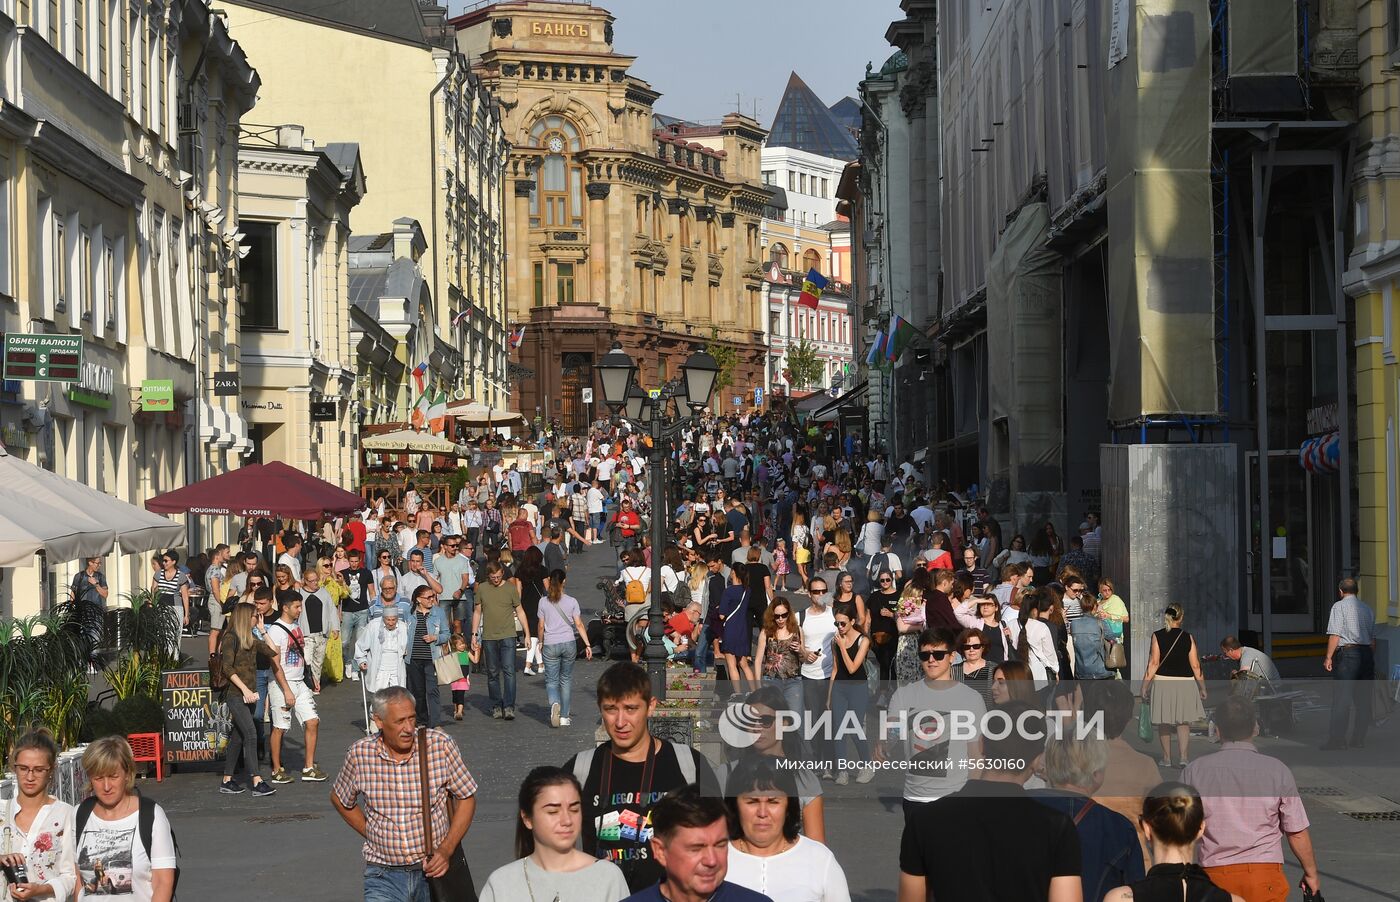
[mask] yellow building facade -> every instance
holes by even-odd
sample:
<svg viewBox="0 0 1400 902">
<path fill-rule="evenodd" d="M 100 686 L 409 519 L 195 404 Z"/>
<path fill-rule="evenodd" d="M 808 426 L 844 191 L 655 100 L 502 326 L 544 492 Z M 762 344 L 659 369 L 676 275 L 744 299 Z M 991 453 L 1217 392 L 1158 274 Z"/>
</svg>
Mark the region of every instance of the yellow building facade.
<svg viewBox="0 0 1400 902">
<path fill-rule="evenodd" d="M 535 377 L 516 380 L 510 404 L 529 418 L 558 419 L 566 429 L 578 429 L 603 410 L 583 400 L 594 385 L 593 364 L 617 341 L 639 363 L 641 384 L 653 387 L 677 376 L 681 361 L 698 345 L 724 345 L 736 351 L 733 375 L 714 400 L 718 410 L 730 411 L 762 383 L 764 360 L 760 222 L 767 193 L 760 180 L 760 149 L 766 133 L 753 119 L 732 113 L 719 124 L 698 125 L 655 117 L 652 107 L 661 94 L 628 71 L 635 58 L 614 51 L 614 16 L 595 5 L 525 1 L 486 5 L 451 21 L 460 47 L 503 112 L 503 125 L 511 148 L 508 167 L 510 203 L 506 283 L 512 326 L 524 329 L 516 357 Z"/>
<path fill-rule="evenodd" d="M 1400 60 L 1400 12 L 1395 3 L 1367 0 L 1359 5 L 1357 31 L 1360 82 L 1357 145 L 1352 188 L 1354 236 L 1344 285 L 1354 307 L 1356 371 L 1356 425 L 1361 597 L 1375 607 L 1379 620 L 1400 623 L 1400 362 L 1396 326 L 1400 311 L 1400 178 L 1394 161 L 1400 157 L 1400 84 L 1395 67 Z"/>
<path fill-rule="evenodd" d="M 230 228 L 236 220 L 234 156 L 221 151 L 237 143 L 239 121 L 256 100 L 257 73 L 206 2 L 0 2 L 0 331 L 74 335 L 84 338 L 82 377 L 78 383 L 7 382 L 0 386 L 0 438 L 10 453 L 133 504 L 230 466 L 247 434 L 239 416 L 213 417 L 202 386 L 203 375 L 223 364 L 222 345 L 210 344 L 235 314 L 236 253 Z M 18 569 L 0 578 L 0 616 L 23 616 L 60 597 L 76 562 L 51 561 L 47 584 L 36 567 Z M 145 555 L 112 555 L 104 564 L 114 606 L 124 593 L 149 585 L 150 567 Z M 170 380 L 176 405 L 169 413 L 140 410 L 143 380 Z M 221 538 L 220 526 L 194 522 L 191 545 Z"/>
<path fill-rule="evenodd" d="M 370 175 L 367 194 L 350 216 L 355 234 L 378 234 L 404 216 L 419 222 L 428 241 L 422 271 L 432 293 L 428 312 L 441 341 L 453 347 L 460 364 L 431 371 L 431 383 L 437 388 L 497 406 L 505 405 L 506 351 L 504 172 L 506 145 L 499 118 L 443 24 L 446 10 L 409 0 L 386 0 L 373 4 L 315 4 L 240 0 L 222 5 L 239 40 L 258 65 L 265 85 L 259 96 L 258 120 L 267 125 L 298 123 L 311 135 L 358 143 L 365 169 Z"/>
</svg>

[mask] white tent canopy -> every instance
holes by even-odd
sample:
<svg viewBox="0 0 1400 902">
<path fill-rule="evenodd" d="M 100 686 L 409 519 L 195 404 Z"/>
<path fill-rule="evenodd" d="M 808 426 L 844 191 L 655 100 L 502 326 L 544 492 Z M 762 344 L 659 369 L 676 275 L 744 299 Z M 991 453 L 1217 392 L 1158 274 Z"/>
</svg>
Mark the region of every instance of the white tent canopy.
<svg viewBox="0 0 1400 902">
<path fill-rule="evenodd" d="M 458 402 L 448 406 L 447 413 L 459 423 L 470 426 L 479 426 L 506 425 L 523 420 L 523 416 L 516 412 L 492 408 L 477 402 Z"/>
<path fill-rule="evenodd" d="M 429 433 L 410 430 L 398 430 L 393 432 L 361 437 L 360 446 L 363 450 L 378 452 L 397 452 L 443 454 L 457 454 L 457 445 L 448 440 Z"/>
<path fill-rule="evenodd" d="M 135 553 L 180 546 L 185 542 L 185 527 L 167 518 L 151 513 L 85 485 L 13 457 L 0 446 L 0 566 L 27 566 L 37 552 L 43 551 L 51 564 L 112 552 L 114 543 L 122 553 Z"/>
</svg>

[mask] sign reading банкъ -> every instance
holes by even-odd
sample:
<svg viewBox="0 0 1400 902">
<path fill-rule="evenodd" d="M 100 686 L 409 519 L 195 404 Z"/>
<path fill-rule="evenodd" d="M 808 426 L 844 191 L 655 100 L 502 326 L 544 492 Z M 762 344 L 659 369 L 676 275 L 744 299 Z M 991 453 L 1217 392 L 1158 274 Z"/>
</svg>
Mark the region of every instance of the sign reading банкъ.
<svg viewBox="0 0 1400 902">
<path fill-rule="evenodd" d="M 554 36 L 590 38 L 589 24 L 585 23 L 559 22 L 546 22 L 536 21 L 531 23 L 530 34 L 534 36 Z"/>
</svg>

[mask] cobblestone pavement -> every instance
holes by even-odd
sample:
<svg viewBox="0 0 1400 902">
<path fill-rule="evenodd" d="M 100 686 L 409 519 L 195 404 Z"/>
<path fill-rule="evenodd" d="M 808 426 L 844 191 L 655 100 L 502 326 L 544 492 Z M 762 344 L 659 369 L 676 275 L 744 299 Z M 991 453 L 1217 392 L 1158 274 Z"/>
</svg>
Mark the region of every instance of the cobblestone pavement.
<svg viewBox="0 0 1400 902">
<path fill-rule="evenodd" d="M 160 784 L 145 780 L 140 788 L 167 808 L 182 848 L 181 897 L 195 899 L 271 899 L 293 891 L 301 902 L 361 899 L 361 842 L 333 811 L 328 799 L 331 782 L 286 784 L 271 798 L 219 795 L 216 766 L 182 769 Z M 1264 751 L 1285 758 L 1293 768 L 1311 819 L 1328 902 L 1399 900 L 1394 853 L 1400 845 L 1400 820 L 1355 819 L 1348 812 L 1400 812 L 1400 718 L 1375 730 L 1368 748 L 1337 759 L 1315 749 L 1325 728 L 1325 709 L 1308 713 L 1290 739 L 1260 740 Z M 481 786 L 476 816 L 465 845 L 479 887 L 490 872 L 511 859 L 517 788 L 531 766 L 561 762 L 590 743 L 597 723 L 593 685 L 604 664 L 579 661 L 574 674 L 574 726 L 551 730 L 542 676 L 518 675 L 518 718 L 514 723 L 489 719 L 484 675 L 474 675 L 469 708 L 463 722 L 444 721 Z M 899 776 L 884 772 L 871 785 L 825 786 L 828 841 L 848 874 L 854 898 L 871 902 L 894 900 L 900 832 Z M 322 716 L 320 764 L 333 780 L 348 745 L 364 732 L 359 684 L 347 683 L 327 688 L 318 699 Z M 593 585 L 612 568 L 612 550 L 599 546 L 574 559 L 570 583 L 588 616 L 601 605 Z M 302 759 L 301 735 L 295 729 L 288 741 L 287 761 L 298 768 Z M 1209 743 L 1198 737 L 1192 758 L 1210 751 Z M 185 648 L 191 655 L 199 653 L 203 639 Z M 1295 885 L 1301 873 L 1291 864 L 1287 867 Z"/>
</svg>

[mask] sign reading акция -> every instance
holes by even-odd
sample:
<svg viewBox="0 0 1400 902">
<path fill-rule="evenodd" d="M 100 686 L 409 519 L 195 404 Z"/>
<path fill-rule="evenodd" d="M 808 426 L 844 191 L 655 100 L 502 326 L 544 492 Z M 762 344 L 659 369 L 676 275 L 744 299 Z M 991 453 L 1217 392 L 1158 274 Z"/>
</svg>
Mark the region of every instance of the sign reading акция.
<svg viewBox="0 0 1400 902">
<path fill-rule="evenodd" d="M 6 333 L 4 343 L 4 380 L 76 382 L 80 379 L 83 351 L 82 335 L 58 335 L 15 333 Z"/>
</svg>

